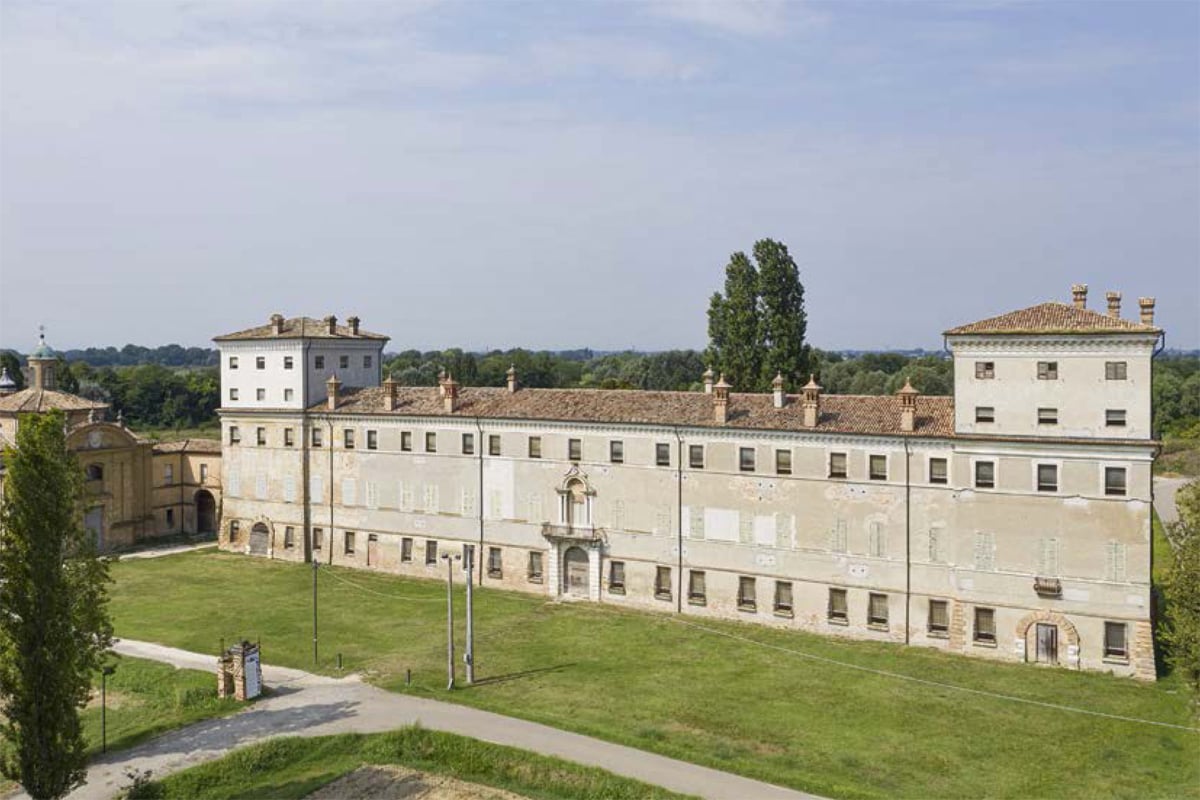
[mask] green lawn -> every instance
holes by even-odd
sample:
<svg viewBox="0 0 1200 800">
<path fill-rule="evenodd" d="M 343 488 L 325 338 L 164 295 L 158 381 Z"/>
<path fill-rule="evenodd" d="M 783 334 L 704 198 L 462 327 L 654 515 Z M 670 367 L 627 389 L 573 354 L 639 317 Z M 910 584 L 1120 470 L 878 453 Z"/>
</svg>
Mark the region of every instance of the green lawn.
<svg viewBox="0 0 1200 800">
<path fill-rule="evenodd" d="M 761 643 L 822 658 L 1033 700 L 1194 727 L 1183 684 L 1172 677 L 1151 685 L 1105 675 L 992 663 L 915 648 L 858 642 L 732 623 L 706 622 L 706 626 L 753 641 L 736 640 L 684 625 L 672 618 L 583 603 L 555 603 L 515 593 L 481 590 L 476 595 L 478 686 L 446 693 L 444 583 L 321 567 L 321 661 L 317 671 L 332 672 L 336 653 L 342 652 L 347 670 L 361 671 L 385 688 L 440 698 L 517 716 L 833 797 L 1200 797 L 1200 734 L 1074 713 L 901 680 L 763 647 Z M 114 564 L 113 614 L 118 634 L 215 654 L 221 639 L 261 638 L 266 662 L 312 669 L 310 567 L 209 552 Z M 405 687 L 405 669 L 413 670 L 413 686 Z"/>
<path fill-rule="evenodd" d="M 604 800 L 678 798 L 683 796 L 599 769 L 450 734 L 409 727 L 392 732 L 368 735 L 350 734 L 312 738 L 285 737 L 241 749 L 219 760 L 188 769 L 130 793 L 130 799 L 160 798 L 186 800 L 212 800 L 301 798 L 362 765 L 401 765 L 429 773 L 448 775 L 469 782 L 510 791 L 527 797 L 570 800 Z"/>
</svg>

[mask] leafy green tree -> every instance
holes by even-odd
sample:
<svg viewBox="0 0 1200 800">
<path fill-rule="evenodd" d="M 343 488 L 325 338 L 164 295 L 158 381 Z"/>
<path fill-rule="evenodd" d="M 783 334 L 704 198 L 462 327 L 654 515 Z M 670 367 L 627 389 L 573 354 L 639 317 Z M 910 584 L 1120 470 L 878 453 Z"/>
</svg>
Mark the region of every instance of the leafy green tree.
<svg viewBox="0 0 1200 800">
<path fill-rule="evenodd" d="M 107 566 L 95 556 L 92 538 L 82 527 L 81 470 L 66 446 L 63 414 L 54 413 L 21 416 L 14 449 L 5 450 L 4 504 L 0 512 L 0 716 L 0 733 L 6 742 L 0 768 L 4 775 L 19 782 L 35 800 L 61 797 L 83 781 L 86 761 L 79 711 L 88 699 L 93 674 L 99 670 L 113 638 L 107 611 Z"/>
<path fill-rule="evenodd" d="M 760 387 L 763 369 L 758 271 L 744 252 L 733 253 L 726 269 L 724 294 L 716 293 L 711 297 L 708 315 L 710 344 L 706 356 L 715 371 L 722 372 L 737 391 L 752 391 Z"/>
<path fill-rule="evenodd" d="M 71 365 L 64 359 L 62 355 L 58 355 L 55 364 L 56 389 L 60 391 L 72 394 L 77 394 L 79 390 L 79 382 L 72 370 Z"/>
<path fill-rule="evenodd" d="M 760 339 L 763 350 L 760 386 L 768 386 L 776 374 L 782 374 L 787 384 L 794 386 L 798 378 L 807 377 L 808 361 L 808 349 L 804 343 L 806 331 L 806 316 L 804 304 L 804 290 L 799 278 L 799 270 L 784 244 L 770 239 L 764 239 L 755 243 L 753 251 L 758 270 L 759 286 Z"/>
<path fill-rule="evenodd" d="M 1167 660 L 1184 678 L 1200 699 L 1200 481 L 1193 481 L 1177 491 L 1176 500 L 1180 519 L 1168 526 L 1168 536 L 1173 546 L 1173 557 L 1164 582 L 1166 602 L 1165 622 L 1162 632 L 1167 648 Z"/>
<path fill-rule="evenodd" d="M 0 352 L 0 367 L 7 369 L 9 375 L 16 384 L 17 391 L 25 388 L 25 382 L 20 359 L 13 351 L 7 351 Z"/>
</svg>

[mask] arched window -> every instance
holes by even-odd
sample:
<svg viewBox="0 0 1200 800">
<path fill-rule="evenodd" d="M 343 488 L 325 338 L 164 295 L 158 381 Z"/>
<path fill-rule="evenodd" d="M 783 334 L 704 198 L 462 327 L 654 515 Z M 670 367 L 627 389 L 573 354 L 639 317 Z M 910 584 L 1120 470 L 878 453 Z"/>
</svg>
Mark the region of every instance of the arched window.
<svg viewBox="0 0 1200 800">
<path fill-rule="evenodd" d="M 90 481 L 96 481 L 103 480 L 103 467 L 99 464 L 89 464 L 86 468 L 86 478 Z"/>
</svg>

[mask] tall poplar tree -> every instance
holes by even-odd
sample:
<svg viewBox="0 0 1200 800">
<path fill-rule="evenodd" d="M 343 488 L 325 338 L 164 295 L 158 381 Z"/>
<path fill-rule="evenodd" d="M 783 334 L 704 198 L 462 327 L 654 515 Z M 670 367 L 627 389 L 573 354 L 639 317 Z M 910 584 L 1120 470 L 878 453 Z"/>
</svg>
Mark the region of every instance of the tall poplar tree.
<svg viewBox="0 0 1200 800">
<path fill-rule="evenodd" d="M 762 367 L 762 351 L 760 341 L 760 320 L 758 290 L 758 272 L 745 253 L 735 252 L 726 267 L 725 292 L 714 294 L 710 302 L 709 317 L 709 330 L 710 344 L 707 354 L 715 370 L 724 374 L 736 390 L 750 391 L 757 387 Z"/>
<path fill-rule="evenodd" d="M 0 509 L 0 714 L 3 743 L 0 773 L 19 782 L 34 800 L 61 797 L 83 781 L 87 766 L 79 713 L 89 697 L 91 682 L 113 640 L 107 612 L 107 566 L 96 557 L 92 537 L 81 525 L 81 472 L 66 446 L 63 414 L 53 412 L 21 416 L 14 449 L 5 449 L 4 503 Z"/>
<path fill-rule="evenodd" d="M 755 243 L 753 251 L 758 268 L 760 313 L 760 338 L 762 349 L 761 384 L 768 385 L 776 374 L 782 374 L 788 384 L 795 385 L 795 381 L 807 372 L 808 350 L 804 343 L 806 328 L 806 315 L 804 307 L 804 290 L 799 278 L 799 270 L 784 244 L 768 239 L 764 239 Z"/>
</svg>

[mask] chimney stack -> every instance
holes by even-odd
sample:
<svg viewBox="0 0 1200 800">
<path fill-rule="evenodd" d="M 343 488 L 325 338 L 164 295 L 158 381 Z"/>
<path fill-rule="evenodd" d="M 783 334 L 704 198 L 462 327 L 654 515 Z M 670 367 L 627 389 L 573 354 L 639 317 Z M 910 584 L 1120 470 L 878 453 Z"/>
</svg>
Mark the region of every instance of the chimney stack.
<svg viewBox="0 0 1200 800">
<path fill-rule="evenodd" d="M 352 335 L 357 336 L 359 335 L 359 329 L 360 319 L 356 316 L 350 316 L 347 320 Z"/>
<path fill-rule="evenodd" d="M 515 393 L 518 389 L 518 383 L 517 372 L 514 365 L 511 365 L 506 374 L 507 378 L 507 386 L 509 393 Z"/>
<path fill-rule="evenodd" d="M 901 416 L 900 427 L 903 432 L 914 432 L 915 426 L 916 400 L 920 393 L 911 385 L 910 381 L 907 377 L 904 385 L 896 394 L 900 398 Z"/>
<path fill-rule="evenodd" d="M 448 413 L 454 413 L 458 408 L 459 384 L 455 381 L 451 375 L 447 377 L 443 385 L 443 400 L 444 410 Z"/>
<path fill-rule="evenodd" d="M 705 371 L 702 376 L 704 387 L 704 392 L 707 394 L 712 394 L 713 390 L 714 374 L 710 366 Z"/>
<path fill-rule="evenodd" d="M 1075 308 L 1082 309 L 1086 309 L 1088 288 L 1087 284 L 1074 284 L 1072 287 L 1073 302 Z"/>
<path fill-rule="evenodd" d="M 276 336 L 283 335 L 284 318 L 282 314 L 277 313 L 270 316 L 270 322 L 272 330 L 272 334 Z"/>
<path fill-rule="evenodd" d="M 327 392 L 327 409 L 331 411 L 336 410 L 339 402 L 339 393 L 342 385 L 336 374 L 332 374 L 326 382 Z"/>
<path fill-rule="evenodd" d="M 729 394 L 731 386 L 726 382 L 724 374 L 722 373 L 718 382 L 713 388 L 714 402 L 714 414 L 715 422 L 720 425 L 726 424 L 728 417 L 728 406 Z"/>
<path fill-rule="evenodd" d="M 446 388 L 445 386 L 447 378 L 447 371 L 443 368 L 438 371 L 437 380 L 439 397 L 445 398 L 446 394 Z"/>
<path fill-rule="evenodd" d="M 810 381 L 802 388 L 802 401 L 803 423 L 805 428 L 817 428 L 820 416 L 820 393 L 822 389 L 815 381 L 814 375 L 810 374 Z"/>
<path fill-rule="evenodd" d="M 336 316 L 331 315 L 324 317 L 324 322 L 326 326 L 327 334 L 332 336 L 337 334 L 337 320 Z"/>
<path fill-rule="evenodd" d="M 1145 325 L 1154 325 L 1154 320 L 1155 298 L 1151 297 L 1141 297 L 1139 300 L 1141 323 Z"/>
<path fill-rule="evenodd" d="M 398 385 L 394 378 L 390 376 L 382 383 L 385 391 L 385 410 L 390 411 L 394 411 L 397 406 L 397 393 Z"/>
<path fill-rule="evenodd" d="M 1107 315 L 1111 318 L 1120 318 L 1121 292 L 1109 291 L 1106 295 L 1108 307 Z"/>
<path fill-rule="evenodd" d="M 783 408 L 785 404 L 784 381 L 780 372 L 779 371 L 772 382 L 773 392 L 773 400 L 775 408 Z"/>
</svg>

